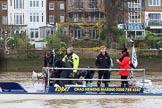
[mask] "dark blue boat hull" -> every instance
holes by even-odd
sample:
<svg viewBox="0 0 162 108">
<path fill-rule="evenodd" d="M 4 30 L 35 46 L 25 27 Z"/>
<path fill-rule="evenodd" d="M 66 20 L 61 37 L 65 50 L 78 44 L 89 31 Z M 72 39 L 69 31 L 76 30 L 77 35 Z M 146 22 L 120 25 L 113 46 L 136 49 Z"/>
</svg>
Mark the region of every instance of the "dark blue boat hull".
<svg viewBox="0 0 162 108">
<path fill-rule="evenodd" d="M 114 94 L 118 93 L 118 94 L 122 93 L 131 94 L 129 93 L 134 94 L 144 93 L 143 92 L 143 88 L 135 87 L 126 88 L 116 87 L 54 87 L 50 86 L 48 92 L 49 93 L 65 93 L 74 94 L 72 93 L 77 94 L 93 94 L 98 93 L 96 94 L 101 93 L 108 94 L 112 93 L 110 94 Z"/>
<path fill-rule="evenodd" d="M 133 87 L 126 88 L 116 87 L 56 87 L 50 86 L 46 92 L 42 93 L 33 93 L 29 92 L 22 87 L 19 83 L 15 82 L 0 82 L 1 94 L 60 94 L 69 95 L 67 94 L 72 95 L 70 94 L 79 95 L 103 95 L 101 94 L 108 95 L 147 95 L 162 96 L 162 92 L 154 93 L 144 93 L 144 92 L 143 88 Z"/>
<path fill-rule="evenodd" d="M 19 83 L 13 82 L 0 82 L 1 92 L 15 93 L 27 93 L 27 92 Z"/>
</svg>

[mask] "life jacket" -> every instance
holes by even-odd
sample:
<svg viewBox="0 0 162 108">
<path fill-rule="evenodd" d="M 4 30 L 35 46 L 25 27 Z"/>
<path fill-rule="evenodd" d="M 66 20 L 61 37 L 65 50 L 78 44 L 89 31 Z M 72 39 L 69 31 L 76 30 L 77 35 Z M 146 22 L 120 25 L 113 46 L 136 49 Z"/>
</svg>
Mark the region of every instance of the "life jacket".
<svg viewBox="0 0 162 108">
<path fill-rule="evenodd" d="M 71 64 L 72 68 L 73 68 L 78 68 L 79 64 L 79 59 L 78 55 L 74 54 L 76 53 L 72 53 L 68 55 L 65 55 L 63 59 L 61 60 L 64 61 L 66 63 L 67 63 Z M 77 72 L 77 70 L 75 70 L 77 69 L 73 70 L 73 72 Z"/>
</svg>

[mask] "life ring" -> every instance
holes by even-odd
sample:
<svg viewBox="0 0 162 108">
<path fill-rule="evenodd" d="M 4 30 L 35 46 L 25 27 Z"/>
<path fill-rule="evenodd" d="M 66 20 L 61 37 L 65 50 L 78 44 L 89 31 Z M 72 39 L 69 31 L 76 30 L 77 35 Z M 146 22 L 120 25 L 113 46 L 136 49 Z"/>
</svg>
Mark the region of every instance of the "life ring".
<svg viewBox="0 0 162 108">
<path fill-rule="evenodd" d="M 4 52 L 5 54 L 9 55 L 9 50 L 6 49 Z"/>
</svg>

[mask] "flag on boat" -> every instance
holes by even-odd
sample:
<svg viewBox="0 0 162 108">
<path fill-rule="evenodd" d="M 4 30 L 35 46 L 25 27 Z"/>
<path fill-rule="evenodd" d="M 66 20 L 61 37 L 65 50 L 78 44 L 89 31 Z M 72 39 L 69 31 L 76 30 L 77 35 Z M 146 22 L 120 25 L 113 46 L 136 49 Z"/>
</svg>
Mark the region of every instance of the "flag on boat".
<svg viewBox="0 0 162 108">
<path fill-rule="evenodd" d="M 136 68 L 138 64 L 136 51 L 134 46 L 133 44 L 132 53 L 132 63 L 135 68 Z"/>
</svg>

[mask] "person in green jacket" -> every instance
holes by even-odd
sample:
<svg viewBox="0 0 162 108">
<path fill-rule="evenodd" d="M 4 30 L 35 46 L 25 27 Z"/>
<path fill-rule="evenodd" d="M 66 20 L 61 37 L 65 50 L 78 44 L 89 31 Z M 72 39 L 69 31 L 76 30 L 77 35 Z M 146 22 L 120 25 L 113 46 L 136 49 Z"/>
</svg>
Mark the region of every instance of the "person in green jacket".
<svg viewBox="0 0 162 108">
<path fill-rule="evenodd" d="M 62 60 L 65 64 L 65 66 L 63 67 L 68 68 L 78 68 L 79 66 L 79 56 L 76 54 L 74 52 L 72 47 L 71 47 L 67 48 L 67 50 L 66 54 L 63 58 Z M 77 69 L 72 69 L 74 70 L 62 70 L 60 77 L 61 78 L 67 78 L 71 77 L 75 78 L 77 75 Z M 66 86 L 64 85 L 69 84 L 69 81 L 62 80 L 62 82 L 60 79 L 60 86 Z"/>
</svg>

